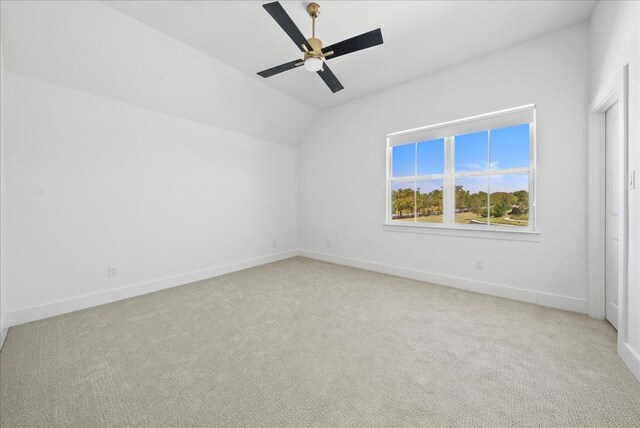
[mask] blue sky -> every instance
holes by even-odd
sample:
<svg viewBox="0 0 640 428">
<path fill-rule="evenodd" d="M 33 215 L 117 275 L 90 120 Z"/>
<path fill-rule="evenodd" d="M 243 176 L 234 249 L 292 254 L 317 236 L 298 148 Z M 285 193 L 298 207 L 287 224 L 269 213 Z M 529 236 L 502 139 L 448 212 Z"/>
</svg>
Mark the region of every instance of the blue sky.
<svg viewBox="0 0 640 428">
<path fill-rule="evenodd" d="M 501 169 L 525 167 L 529 167 L 529 124 L 523 124 L 506 128 L 496 129 L 491 131 L 491 149 L 490 157 L 492 169 Z"/>
<path fill-rule="evenodd" d="M 444 174 L 444 139 L 438 139 L 417 143 L 417 164 L 416 161 L 416 143 L 393 147 L 393 173 L 394 177 L 402 177 L 416 175 L 415 171 L 417 167 L 417 175 Z"/>
<path fill-rule="evenodd" d="M 440 180 L 432 180 L 416 181 L 416 190 L 419 189 L 420 194 L 430 193 L 435 190 L 442 190 L 443 186 L 443 180 L 439 179 Z"/>
<path fill-rule="evenodd" d="M 417 143 L 417 175 L 444 174 L 444 139 L 439 139 L 428 141 Z"/>
<path fill-rule="evenodd" d="M 503 128 L 491 130 L 491 145 L 489 154 L 489 131 L 484 131 L 456 136 L 455 143 L 455 170 L 459 172 L 464 171 L 474 171 L 491 170 L 525 167 L 529 166 L 529 124 L 525 124 Z M 444 139 L 438 139 L 416 143 L 393 147 L 393 155 L 392 159 L 393 177 L 403 177 L 416 175 L 442 174 L 444 170 Z M 504 191 L 508 192 L 528 189 L 528 174 L 509 174 L 491 176 L 491 192 Z M 488 185 L 487 177 L 456 178 L 456 185 L 463 185 L 465 189 L 475 193 L 480 190 L 487 191 Z M 404 188 L 413 187 L 405 184 Z"/>
<path fill-rule="evenodd" d="M 488 169 L 488 135 L 488 131 L 483 131 L 474 133 L 456 136 L 455 141 L 455 172 L 479 171 Z"/>
</svg>

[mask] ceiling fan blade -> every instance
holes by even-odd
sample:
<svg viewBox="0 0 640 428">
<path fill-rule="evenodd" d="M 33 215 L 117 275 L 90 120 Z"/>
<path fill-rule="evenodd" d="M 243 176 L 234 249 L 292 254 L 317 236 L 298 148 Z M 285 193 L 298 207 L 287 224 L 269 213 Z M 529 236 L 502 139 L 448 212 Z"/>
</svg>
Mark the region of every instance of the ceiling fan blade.
<svg viewBox="0 0 640 428">
<path fill-rule="evenodd" d="M 326 56 L 327 60 L 332 59 L 347 54 L 375 46 L 382 44 L 383 42 L 381 31 L 379 28 L 342 41 L 326 47 L 322 49 L 323 54 L 333 51 L 333 54 Z"/>
<path fill-rule="evenodd" d="M 326 64 L 323 65 L 324 70 L 317 71 L 317 73 L 327 85 L 331 90 L 334 94 L 335 93 L 345 88 L 344 87 Z"/>
<path fill-rule="evenodd" d="M 282 28 L 293 41 L 300 50 L 304 51 L 301 45 L 305 45 L 310 51 L 312 49 L 307 40 L 284 9 L 280 3 L 276 1 L 277 2 L 268 3 L 263 5 L 264 8 Z"/>
<path fill-rule="evenodd" d="M 290 62 L 279 65 L 262 71 L 257 73 L 259 75 L 264 78 L 270 77 L 277 74 L 290 70 L 305 63 L 301 59 L 297 59 Z"/>
</svg>

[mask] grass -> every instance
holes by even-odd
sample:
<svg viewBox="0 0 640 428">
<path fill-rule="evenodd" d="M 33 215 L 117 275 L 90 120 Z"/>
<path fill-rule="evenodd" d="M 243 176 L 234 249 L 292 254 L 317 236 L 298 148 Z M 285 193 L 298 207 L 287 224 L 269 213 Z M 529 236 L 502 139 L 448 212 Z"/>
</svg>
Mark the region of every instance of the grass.
<svg viewBox="0 0 640 428">
<path fill-rule="evenodd" d="M 443 223 L 444 219 L 443 215 L 433 215 L 429 216 L 421 216 L 414 220 L 414 218 L 406 218 L 393 220 L 395 221 L 406 222 L 410 222 L 412 223 L 416 221 L 418 222 L 425 223 Z"/>
<path fill-rule="evenodd" d="M 482 222 L 486 222 L 486 219 L 481 217 L 478 215 L 472 212 L 463 212 L 461 213 L 455 213 L 455 222 L 459 224 L 468 224 L 473 220 L 479 221 Z"/>
<path fill-rule="evenodd" d="M 489 223 L 493 225 L 504 225 L 525 227 L 528 226 L 528 215 L 519 215 L 518 218 L 512 218 L 508 214 L 503 217 L 495 218 L 494 217 L 490 218 Z M 468 212 L 466 213 L 456 213 L 456 217 L 455 222 L 461 224 L 469 224 L 473 220 L 487 225 L 487 219 L 473 213 Z"/>
<path fill-rule="evenodd" d="M 519 226 L 524 227 L 528 226 L 528 214 L 513 216 L 514 217 L 508 215 L 500 218 L 490 218 L 490 224 L 500 225 Z M 455 213 L 455 223 L 460 224 L 470 224 L 472 220 L 480 223 L 487 224 L 487 219 L 471 212 Z M 438 223 L 442 224 L 444 220 L 442 215 L 433 215 L 429 216 L 421 216 L 416 219 L 412 218 L 397 219 L 396 221 L 407 222 L 434 223 Z"/>
</svg>

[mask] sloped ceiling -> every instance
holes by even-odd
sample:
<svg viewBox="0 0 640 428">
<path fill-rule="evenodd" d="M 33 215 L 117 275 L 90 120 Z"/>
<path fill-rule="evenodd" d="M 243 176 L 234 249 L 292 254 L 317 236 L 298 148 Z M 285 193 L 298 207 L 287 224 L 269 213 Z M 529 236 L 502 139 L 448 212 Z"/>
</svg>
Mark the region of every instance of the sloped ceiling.
<svg viewBox="0 0 640 428">
<path fill-rule="evenodd" d="M 257 76 L 256 72 L 296 58 L 300 52 L 258 2 L 160 1 L 1 1 L 1 41 L 7 70 L 177 116 L 279 143 L 297 145 L 316 117 L 318 111 L 342 104 L 451 66 L 588 19 L 595 5 L 594 1 L 557 1 L 349 2 L 321 2 L 322 11 L 317 26 L 317 35 L 328 44 L 380 27 L 385 41 L 383 45 L 330 61 L 332 69 L 345 86 L 343 91 L 333 95 L 317 75 L 299 68 L 268 79 Z M 305 10 L 306 2 L 283 2 L 284 7 L 303 32 L 310 32 L 310 22 Z"/>
<path fill-rule="evenodd" d="M 316 35 L 327 45 L 376 28 L 381 27 L 385 44 L 330 61 L 331 68 L 346 88 L 333 95 L 317 75 L 302 69 L 295 69 L 264 80 L 266 84 L 283 92 L 313 108 L 323 109 L 341 104 L 487 54 L 589 19 L 595 7 L 595 1 L 327 1 L 318 0 L 322 9 L 316 25 Z M 188 44 L 244 72 L 256 80 L 262 80 L 256 72 L 293 60 L 300 56 L 299 50 L 261 6 L 264 2 L 150 1 L 107 1 L 108 5 Z M 298 1 L 286 2 L 282 5 L 304 34 L 310 37 L 311 23 L 305 9 L 308 2 Z"/>
<path fill-rule="evenodd" d="M 1 37 L 6 70 L 135 105 L 262 139 L 296 146 L 314 118 L 315 110 L 283 93 L 188 45 L 148 26 L 99 2 L 74 1 L 8 2 L 2 1 L 1 6 Z"/>
</svg>

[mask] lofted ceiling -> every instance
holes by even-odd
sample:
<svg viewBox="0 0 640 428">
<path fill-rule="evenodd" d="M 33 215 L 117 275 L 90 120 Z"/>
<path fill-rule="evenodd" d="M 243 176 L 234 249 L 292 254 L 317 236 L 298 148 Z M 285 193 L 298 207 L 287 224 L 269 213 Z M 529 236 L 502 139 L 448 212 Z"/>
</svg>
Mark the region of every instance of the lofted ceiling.
<svg viewBox="0 0 640 428">
<path fill-rule="evenodd" d="M 301 57 L 299 50 L 261 6 L 264 2 L 166 1 L 105 1 L 107 5 L 187 44 L 283 92 L 316 110 L 330 108 L 457 64 L 525 41 L 589 19 L 595 7 L 595 1 L 355 1 L 320 1 L 321 13 L 316 24 L 316 35 L 326 45 L 381 27 L 385 44 L 329 61 L 331 68 L 346 89 L 333 95 L 316 74 L 299 68 L 265 79 L 255 75 L 259 71 Z M 305 36 L 310 37 L 311 23 L 305 9 L 308 1 L 280 2 Z"/>
</svg>

